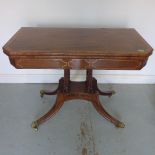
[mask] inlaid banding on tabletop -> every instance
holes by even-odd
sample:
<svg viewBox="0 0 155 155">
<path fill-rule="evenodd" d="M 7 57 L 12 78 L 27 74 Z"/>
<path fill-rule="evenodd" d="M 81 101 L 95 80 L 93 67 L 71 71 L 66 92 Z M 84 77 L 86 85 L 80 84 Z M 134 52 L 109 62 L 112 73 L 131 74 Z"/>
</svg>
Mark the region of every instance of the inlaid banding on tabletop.
<svg viewBox="0 0 155 155">
<path fill-rule="evenodd" d="M 26 58 L 28 59 L 15 59 L 14 62 L 16 68 L 28 68 L 26 69 L 33 67 L 37 69 L 54 68 L 52 69 L 58 68 L 62 69 L 69 68 L 70 64 L 69 66 L 69 61 L 66 61 L 62 59 L 32 59 Z"/>
<path fill-rule="evenodd" d="M 3 48 L 4 53 L 8 55 L 10 60 L 11 64 L 17 68 L 24 69 L 64 69 L 64 77 L 60 78 L 59 83 L 57 89 L 53 91 L 41 90 L 40 92 L 41 98 L 45 95 L 57 95 L 55 103 L 51 109 L 44 115 L 32 123 L 32 127 L 34 130 L 38 130 L 38 126 L 40 125 L 56 114 L 61 108 L 65 101 L 69 100 L 78 99 L 83 99 L 89 101 L 94 107 L 99 114 L 119 128 L 123 128 L 125 127 L 124 123 L 120 121 L 111 115 L 105 110 L 100 101 L 99 96 L 101 95 L 110 97 L 115 94 L 115 91 L 104 91 L 100 90 L 97 84 L 97 80 L 93 76 L 93 70 L 97 69 L 108 70 L 139 70 L 145 66 L 149 56 L 151 55 L 153 50 L 151 46 L 145 41 L 135 29 L 129 28 L 100 28 L 102 29 L 94 28 L 35 28 L 29 27 L 27 28 L 21 28 L 6 44 Z M 86 70 L 86 81 L 72 81 L 70 78 L 70 69 L 77 69 Z"/>
<path fill-rule="evenodd" d="M 10 59 L 11 63 L 17 68 L 28 68 L 26 69 L 33 68 L 40 69 L 45 68 L 49 69 L 51 68 L 70 69 L 100 69 L 109 70 L 107 69 L 115 70 L 119 69 L 119 68 L 131 70 L 134 69 L 140 69 L 144 66 L 146 62 L 143 60 L 122 60 L 104 59 L 66 59 L 68 60 L 64 59 Z M 43 65 L 40 65 L 41 64 Z"/>
</svg>

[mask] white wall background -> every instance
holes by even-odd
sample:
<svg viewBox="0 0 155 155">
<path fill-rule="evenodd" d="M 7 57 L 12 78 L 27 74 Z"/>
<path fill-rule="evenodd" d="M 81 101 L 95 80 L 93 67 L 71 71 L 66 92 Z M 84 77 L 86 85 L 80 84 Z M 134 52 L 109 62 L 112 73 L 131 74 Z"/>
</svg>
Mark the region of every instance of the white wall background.
<svg viewBox="0 0 155 155">
<path fill-rule="evenodd" d="M 155 0 L 11 0 L 0 0 L 0 46 L 1 48 L 8 40 L 20 27 L 27 26 L 32 26 L 73 27 L 132 27 L 136 29 L 154 49 L 155 47 Z M 61 70 L 18 70 L 11 66 L 7 56 L 3 54 L 2 50 L 0 47 L 0 82 L 10 83 L 15 82 L 31 83 L 36 82 L 48 82 L 57 82 L 59 77 L 63 75 Z M 150 58 L 146 66 L 142 70 L 138 71 L 94 71 L 94 74 L 101 83 L 155 83 L 155 53 Z M 79 80 L 84 77 L 85 72 L 81 72 L 73 71 L 72 76 L 75 80 Z"/>
</svg>

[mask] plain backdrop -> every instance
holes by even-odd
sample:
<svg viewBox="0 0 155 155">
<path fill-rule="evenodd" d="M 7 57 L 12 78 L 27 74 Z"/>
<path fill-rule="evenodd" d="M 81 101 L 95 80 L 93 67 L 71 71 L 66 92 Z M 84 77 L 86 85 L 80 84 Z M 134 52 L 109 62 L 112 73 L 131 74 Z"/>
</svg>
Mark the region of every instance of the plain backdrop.
<svg viewBox="0 0 155 155">
<path fill-rule="evenodd" d="M 0 0 L 0 67 L 0 83 L 41 83 L 58 82 L 59 77 L 61 77 L 64 71 L 60 70 L 18 70 L 11 66 L 7 56 L 3 54 L 2 47 L 15 32 L 21 27 L 31 26 L 52 27 L 116 27 L 135 28 L 154 49 L 155 45 L 155 1 L 153 0 L 87 0 L 11 0 Z M 94 76 L 98 79 L 100 83 L 155 83 L 155 56 L 154 54 L 150 57 L 146 67 L 139 71 L 110 71 L 100 70 L 94 71 Z M 85 71 L 72 71 L 72 78 L 75 80 L 80 80 L 85 78 Z"/>
</svg>

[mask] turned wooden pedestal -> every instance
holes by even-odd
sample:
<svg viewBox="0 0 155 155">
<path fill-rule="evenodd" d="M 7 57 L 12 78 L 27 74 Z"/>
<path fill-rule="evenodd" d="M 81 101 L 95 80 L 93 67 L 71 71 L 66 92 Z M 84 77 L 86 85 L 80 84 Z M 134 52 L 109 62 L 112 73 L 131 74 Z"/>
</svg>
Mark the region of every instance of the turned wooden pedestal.
<svg viewBox="0 0 155 155">
<path fill-rule="evenodd" d="M 36 130 L 38 130 L 38 126 L 49 119 L 57 113 L 60 109 L 64 103 L 65 101 L 75 99 L 83 99 L 89 101 L 93 104 L 94 107 L 97 111 L 100 114 L 106 119 L 112 123 L 117 127 L 119 128 L 123 128 L 125 127 L 124 123 L 121 122 L 109 114 L 103 107 L 99 99 L 99 95 L 109 96 L 109 97 L 113 95 L 116 92 L 112 91 L 103 92 L 98 88 L 97 84 L 97 80 L 92 76 L 92 69 L 89 69 L 87 70 L 86 81 L 78 82 L 70 81 L 70 71 L 69 69 L 65 69 L 64 72 L 64 77 L 59 80 L 59 84 L 57 89 L 56 90 L 52 92 L 44 90 L 41 90 L 40 93 L 42 98 L 45 95 L 57 95 L 55 103 L 53 107 L 43 116 L 36 120 L 37 121 L 32 122 L 32 128 Z"/>
</svg>

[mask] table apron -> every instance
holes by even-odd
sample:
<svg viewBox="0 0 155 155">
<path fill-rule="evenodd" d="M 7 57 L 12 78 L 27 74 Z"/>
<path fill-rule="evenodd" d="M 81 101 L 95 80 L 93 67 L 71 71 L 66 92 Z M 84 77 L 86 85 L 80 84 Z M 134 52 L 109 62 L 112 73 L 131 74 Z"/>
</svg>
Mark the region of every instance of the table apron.
<svg viewBox="0 0 155 155">
<path fill-rule="evenodd" d="M 147 61 L 146 57 L 145 59 L 140 58 L 138 60 L 137 58 L 119 59 L 106 58 L 100 59 L 46 59 L 38 58 L 23 58 L 17 57 L 19 58 L 10 58 L 10 60 L 11 64 L 17 68 L 22 69 L 63 69 L 94 69 L 113 70 L 138 70 L 145 66 L 145 65 Z"/>
</svg>

